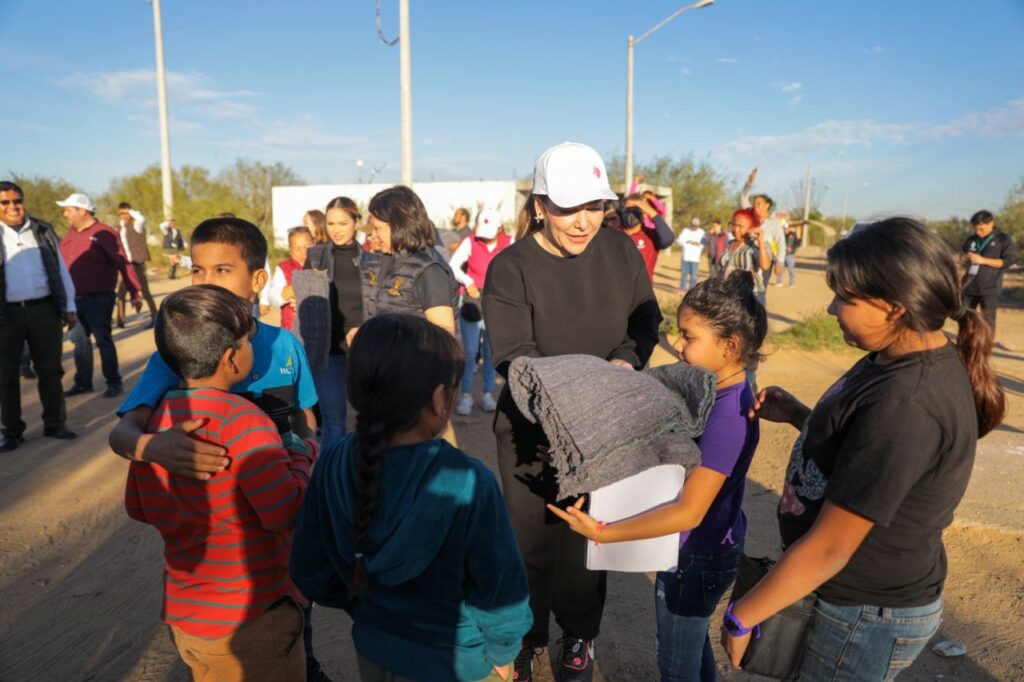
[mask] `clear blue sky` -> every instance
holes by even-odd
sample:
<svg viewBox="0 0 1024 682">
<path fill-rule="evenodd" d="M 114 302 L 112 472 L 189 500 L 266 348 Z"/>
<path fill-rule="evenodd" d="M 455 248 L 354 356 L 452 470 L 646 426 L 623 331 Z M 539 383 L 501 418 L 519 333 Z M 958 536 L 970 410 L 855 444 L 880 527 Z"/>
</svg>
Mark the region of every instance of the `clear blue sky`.
<svg viewBox="0 0 1024 682">
<path fill-rule="evenodd" d="M 636 159 L 663 154 L 705 157 L 740 183 L 752 166 L 760 166 L 759 188 L 791 204 L 791 186 L 812 162 L 817 179 L 827 187 L 822 207 L 838 214 L 846 191 L 851 214 L 863 218 L 896 211 L 934 218 L 997 206 L 1024 173 L 1024 5 L 1020 0 L 860 0 L 720 0 L 710 8 L 686 13 L 637 47 Z M 173 162 L 219 169 L 240 156 L 287 163 L 311 183 L 355 182 L 359 158 L 369 167 L 386 164 L 378 179 L 397 182 L 400 170 L 398 48 L 381 46 L 374 27 L 375 0 L 276 2 L 269 0 L 163 0 L 165 51 L 169 79 Z M 416 180 L 504 179 L 528 174 L 538 153 L 563 139 L 587 142 L 607 157 L 624 151 L 626 36 L 642 33 L 683 4 L 674 1 L 614 2 L 606 0 L 411 0 L 414 158 Z M 89 192 L 103 192 L 111 179 L 159 162 L 151 6 L 144 0 L 0 0 L 0 68 L 4 93 L 0 116 L 3 138 L 0 171 L 62 176 Z M 383 31 L 389 39 L 397 34 L 397 0 L 383 0 Z"/>
</svg>

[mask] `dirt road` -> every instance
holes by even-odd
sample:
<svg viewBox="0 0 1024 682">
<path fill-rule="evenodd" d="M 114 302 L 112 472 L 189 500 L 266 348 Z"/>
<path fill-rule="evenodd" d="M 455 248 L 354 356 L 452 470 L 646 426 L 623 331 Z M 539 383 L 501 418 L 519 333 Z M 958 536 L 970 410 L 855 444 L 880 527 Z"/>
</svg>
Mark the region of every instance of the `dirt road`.
<svg viewBox="0 0 1024 682">
<path fill-rule="evenodd" d="M 186 680 L 187 674 L 158 619 L 161 595 L 162 544 L 156 531 L 126 518 L 121 501 L 127 464 L 105 447 L 116 403 L 93 394 L 69 399 L 69 426 L 81 436 L 70 444 L 42 438 L 34 381 L 23 381 L 23 402 L 30 427 L 25 445 L 0 459 L 0 680 Z M 939 637 L 963 640 L 970 653 L 961 659 L 942 659 L 927 651 L 902 679 L 1024 680 L 1024 505 L 1018 497 L 1024 483 L 1024 354 L 999 350 L 995 364 L 1010 397 L 1011 415 L 1004 426 L 981 443 L 971 488 L 946 539 L 950 563 L 945 619 Z M 613 573 L 598 655 L 598 679 L 619 682 L 656 679 L 652 575 Z M 751 522 L 747 549 L 756 554 L 775 554 L 778 542 L 773 513 L 794 433 L 776 425 L 765 425 L 759 450 L 751 470 L 745 510 Z M 776 382 L 812 403 L 858 356 L 853 352 L 804 352 L 785 350 L 772 353 L 759 374 L 762 385 Z M 770 288 L 768 304 L 773 329 L 779 329 L 828 304 L 820 258 L 802 260 L 796 288 Z M 341 612 L 319 608 L 315 611 L 315 648 L 333 680 L 356 680 L 347 616 Z M 116 337 L 126 386 L 134 385 L 154 345 L 137 317 Z M 494 467 L 494 448 L 488 415 L 477 412 L 453 422 L 461 447 Z M 1000 311 L 1000 334 L 1003 339 L 1024 339 L 1024 310 Z M 675 292 L 678 264 L 675 256 L 663 260 L 658 282 L 660 294 L 669 297 Z M 184 283 L 155 277 L 154 290 L 159 296 Z M 723 680 L 752 679 L 725 669 L 718 651 Z M 65 347 L 65 369 L 73 368 L 69 346 Z M 671 356 L 659 349 L 656 362 L 671 361 Z"/>
</svg>

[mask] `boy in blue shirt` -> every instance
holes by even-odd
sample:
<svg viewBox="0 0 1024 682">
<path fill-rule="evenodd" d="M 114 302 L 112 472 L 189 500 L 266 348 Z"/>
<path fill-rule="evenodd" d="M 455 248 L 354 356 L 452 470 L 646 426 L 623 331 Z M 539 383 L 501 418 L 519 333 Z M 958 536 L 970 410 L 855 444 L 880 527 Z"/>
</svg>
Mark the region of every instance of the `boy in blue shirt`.
<svg viewBox="0 0 1024 682">
<path fill-rule="evenodd" d="M 160 434 L 146 434 L 145 428 L 154 410 L 163 399 L 166 392 L 181 386 L 182 380 L 166 364 L 158 353 L 153 353 L 138 384 L 117 411 L 121 419 L 110 434 L 109 444 L 114 453 L 133 461 L 153 462 L 177 474 L 206 481 L 229 465 L 223 448 L 188 436 L 202 426 L 204 420 L 190 420 Z M 303 438 L 310 437 L 314 420 L 312 408 L 318 401 L 313 379 L 302 344 L 289 331 L 256 321 L 256 330 L 252 338 L 253 367 L 244 379 L 232 387 L 232 392 L 249 398 L 273 418 L 281 431 L 291 430 Z M 216 284 L 253 303 L 268 281 L 264 267 L 268 251 L 267 240 L 255 225 L 234 217 L 219 217 L 204 221 L 194 231 L 190 240 L 193 285 Z M 310 680 L 325 679 L 311 650 L 311 633 L 307 611 L 306 637 L 308 676 Z"/>
</svg>

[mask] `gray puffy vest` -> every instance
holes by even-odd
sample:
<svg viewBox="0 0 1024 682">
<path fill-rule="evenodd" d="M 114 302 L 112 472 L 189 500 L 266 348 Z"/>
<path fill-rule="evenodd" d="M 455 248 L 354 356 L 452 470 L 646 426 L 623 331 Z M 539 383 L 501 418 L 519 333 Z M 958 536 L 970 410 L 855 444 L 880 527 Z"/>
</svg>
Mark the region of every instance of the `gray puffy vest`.
<svg viewBox="0 0 1024 682">
<path fill-rule="evenodd" d="M 425 317 L 423 305 L 417 299 L 415 293 L 415 282 L 426 268 L 436 264 L 444 268 L 450 283 L 450 300 L 453 311 L 458 303 L 458 286 L 448 265 L 434 248 L 427 248 L 414 253 L 398 252 L 390 261 L 385 272 L 384 265 L 387 261 L 381 253 L 361 252 L 359 262 L 362 292 L 364 319 L 368 319 L 376 315 L 389 313 L 408 314 Z"/>
</svg>

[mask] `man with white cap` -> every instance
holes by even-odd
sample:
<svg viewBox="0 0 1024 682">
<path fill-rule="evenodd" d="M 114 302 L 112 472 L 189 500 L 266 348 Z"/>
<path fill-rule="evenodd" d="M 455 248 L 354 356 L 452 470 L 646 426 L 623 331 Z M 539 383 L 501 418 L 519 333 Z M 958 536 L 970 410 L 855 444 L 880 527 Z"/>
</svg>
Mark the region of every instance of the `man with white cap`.
<svg viewBox="0 0 1024 682">
<path fill-rule="evenodd" d="M 697 284 L 699 277 L 699 264 L 705 241 L 705 232 L 701 227 L 700 219 L 694 216 L 689 227 L 683 229 L 676 241 L 682 248 L 680 291 L 681 295 Z"/>
<path fill-rule="evenodd" d="M 492 363 L 492 349 L 486 329 L 482 323 L 481 302 L 481 292 L 485 286 L 486 274 L 492 260 L 512 242 L 511 238 L 502 228 L 501 214 L 496 209 L 485 209 L 478 215 L 475 229 L 458 244 L 449 263 L 455 278 L 462 287 L 462 302 L 459 313 L 459 324 L 465 357 L 465 368 L 462 379 L 462 395 L 455 409 L 456 414 L 464 416 L 470 414 L 474 403 L 472 395 L 473 378 L 479 350 L 483 360 L 483 394 L 481 405 L 484 411 L 493 413 L 497 404 L 493 394 L 496 381 L 496 372 Z"/>
<path fill-rule="evenodd" d="M 123 389 L 112 332 L 112 318 L 118 274 L 122 276 L 127 284 L 135 311 L 141 311 L 141 287 L 134 270 L 128 264 L 120 235 L 113 228 L 98 221 L 95 216 L 95 205 L 86 194 L 74 193 L 63 201 L 56 202 L 61 208 L 70 228 L 59 246 L 75 287 L 75 301 L 78 312 L 79 323 L 72 333 L 76 369 L 74 386 L 66 392 L 69 397 L 93 391 L 93 357 L 90 336 L 95 337 L 107 386 L 104 397 L 111 398 L 120 394 Z"/>
<path fill-rule="evenodd" d="M 76 325 L 75 291 L 59 249 L 59 240 L 52 226 L 26 214 L 24 192 L 15 182 L 0 181 L 0 230 L 2 237 L 0 256 L 0 417 L 4 433 L 0 441 L 0 452 L 14 451 L 24 439 L 26 424 L 22 421 L 19 367 L 23 349 L 27 345 L 37 377 L 45 436 L 60 439 L 73 439 L 77 435 L 66 428 L 66 408 L 62 388 L 63 372 L 61 354 L 64 325 L 72 329 Z"/>
<path fill-rule="evenodd" d="M 519 238 L 491 261 L 482 299 L 484 315 L 497 371 L 507 377 L 510 362 L 519 357 L 547 357 L 572 354 L 590 354 L 630 370 L 643 368 L 657 343 L 661 315 L 644 262 L 632 239 L 619 230 L 601 228 L 605 201 L 618 198 L 609 185 L 604 162 L 590 146 L 565 142 L 546 150 L 536 162 L 533 190 L 521 214 Z M 602 619 L 607 573 L 585 569 L 586 539 L 552 522 L 545 505 L 555 501 L 555 473 L 549 462 L 543 430 L 520 413 L 506 385 L 499 397 L 494 425 L 498 462 L 506 505 L 528 574 L 533 624 L 515 661 L 515 680 L 529 682 L 537 649 L 547 646 L 549 617 L 553 613 L 563 635 L 555 678 L 563 682 L 588 682 L 593 678 L 595 645 Z"/>
</svg>

